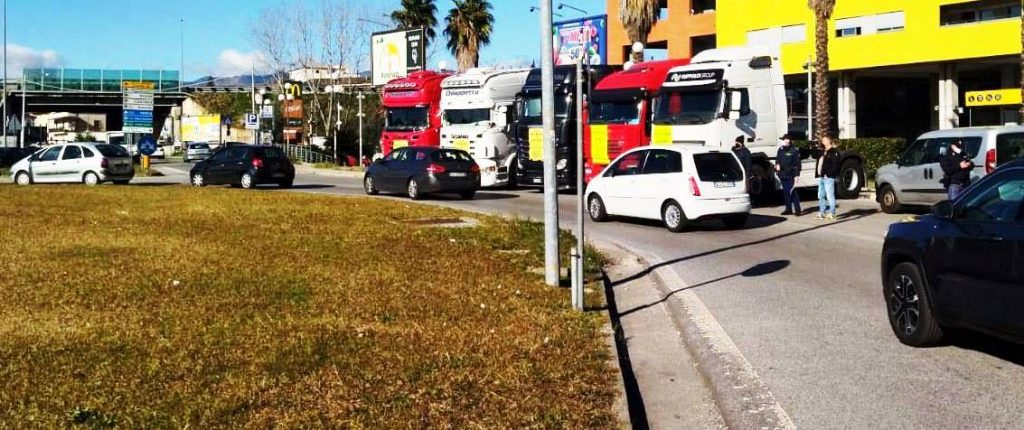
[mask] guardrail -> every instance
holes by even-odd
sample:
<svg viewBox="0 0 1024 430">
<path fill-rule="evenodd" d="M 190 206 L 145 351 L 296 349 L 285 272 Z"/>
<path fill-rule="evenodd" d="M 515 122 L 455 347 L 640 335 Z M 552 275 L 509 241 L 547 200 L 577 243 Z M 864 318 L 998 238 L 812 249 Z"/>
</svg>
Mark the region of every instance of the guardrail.
<svg viewBox="0 0 1024 430">
<path fill-rule="evenodd" d="M 306 146 L 292 145 L 285 144 L 281 146 L 288 158 L 294 161 L 299 161 L 312 164 L 317 163 L 326 163 L 337 164 L 333 156 L 324 154 L 313 150 Z"/>
</svg>

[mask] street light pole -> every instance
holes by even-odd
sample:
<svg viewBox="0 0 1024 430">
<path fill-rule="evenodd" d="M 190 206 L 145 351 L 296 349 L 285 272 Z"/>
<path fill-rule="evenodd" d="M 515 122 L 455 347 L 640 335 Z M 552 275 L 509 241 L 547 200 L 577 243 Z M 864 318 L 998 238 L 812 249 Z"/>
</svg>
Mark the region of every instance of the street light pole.
<svg viewBox="0 0 1024 430">
<path fill-rule="evenodd" d="M 3 59 L 3 118 L 2 122 L 3 126 L 3 131 L 4 147 L 7 147 L 7 129 L 8 113 L 7 105 L 8 100 L 7 85 L 8 81 L 7 70 L 7 60 L 8 56 L 7 39 L 7 4 L 6 0 L 3 0 L 3 42 L 4 46 Z"/>
<path fill-rule="evenodd" d="M 548 286 L 559 286 L 560 279 L 559 242 L 558 244 L 559 226 L 556 174 L 557 157 L 554 138 L 555 132 L 553 75 L 554 69 L 553 61 L 552 20 L 552 0 L 540 0 L 540 6 L 542 53 L 542 93 L 543 167 L 545 222 L 545 280 Z"/>
<path fill-rule="evenodd" d="M 25 79 L 23 74 L 21 82 L 21 126 L 19 131 L 20 135 L 18 147 L 26 147 L 25 140 L 26 116 L 26 94 Z"/>
<path fill-rule="evenodd" d="M 576 224 L 576 235 L 577 243 L 573 255 L 572 286 L 572 305 L 575 310 L 584 310 L 584 296 L 583 292 L 585 279 L 584 274 L 585 251 L 584 230 L 584 211 L 585 211 L 583 174 L 584 170 L 583 143 L 583 124 L 584 94 L 583 85 L 585 69 L 584 64 L 589 64 L 585 53 L 580 58 L 576 65 L 576 161 L 576 189 L 577 193 Z"/>
<path fill-rule="evenodd" d="M 359 157 L 359 163 L 361 167 L 363 164 L 363 120 L 364 116 L 363 109 L 363 101 L 365 98 L 365 94 L 361 91 L 357 93 L 358 107 L 358 131 L 359 151 L 358 149 Z"/>
</svg>

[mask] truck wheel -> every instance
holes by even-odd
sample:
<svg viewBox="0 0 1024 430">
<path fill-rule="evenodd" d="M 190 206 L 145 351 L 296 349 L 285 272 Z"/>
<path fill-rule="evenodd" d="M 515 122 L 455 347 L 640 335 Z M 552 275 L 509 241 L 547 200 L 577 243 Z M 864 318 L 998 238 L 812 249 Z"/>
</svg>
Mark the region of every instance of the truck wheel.
<svg viewBox="0 0 1024 430">
<path fill-rule="evenodd" d="M 774 180 L 765 166 L 760 164 L 756 164 L 751 167 L 750 177 L 748 180 L 748 191 L 754 204 L 763 204 L 769 202 L 774 193 Z"/>
<path fill-rule="evenodd" d="M 836 189 L 837 197 L 843 199 L 853 199 L 858 198 L 865 182 L 864 177 L 864 171 L 860 161 L 852 158 L 846 160 L 842 163 Z"/>
<path fill-rule="evenodd" d="M 886 184 L 881 187 L 879 195 L 880 196 L 879 201 L 880 207 L 882 211 L 888 214 L 894 214 L 899 212 L 902 208 L 894 189 L 890 185 Z"/>
</svg>

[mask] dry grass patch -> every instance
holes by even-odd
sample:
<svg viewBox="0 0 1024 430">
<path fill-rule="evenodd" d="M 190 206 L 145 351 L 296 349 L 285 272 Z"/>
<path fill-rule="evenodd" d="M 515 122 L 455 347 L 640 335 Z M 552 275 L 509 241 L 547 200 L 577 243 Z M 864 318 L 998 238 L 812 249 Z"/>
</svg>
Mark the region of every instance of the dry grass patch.
<svg viewBox="0 0 1024 430">
<path fill-rule="evenodd" d="M 568 290 L 547 288 L 528 268 L 542 265 L 538 225 L 477 216 L 479 228 L 443 229 L 410 225 L 402 220 L 461 217 L 460 212 L 384 200 L 320 197 L 279 192 L 163 187 L 0 186 L 0 428 L 51 428 L 81 424 L 91 427 L 157 428 L 292 427 L 422 428 L 614 427 L 614 379 L 598 313 L 580 314 L 568 310 Z"/>
</svg>

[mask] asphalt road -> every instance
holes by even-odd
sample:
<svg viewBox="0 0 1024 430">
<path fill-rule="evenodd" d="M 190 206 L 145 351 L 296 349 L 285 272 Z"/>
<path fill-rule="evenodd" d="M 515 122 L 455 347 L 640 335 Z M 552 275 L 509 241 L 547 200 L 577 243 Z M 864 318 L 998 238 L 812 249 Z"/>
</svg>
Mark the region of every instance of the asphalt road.
<svg viewBox="0 0 1024 430">
<path fill-rule="evenodd" d="M 591 237 L 642 249 L 666 260 L 686 284 L 673 287 L 694 290 L 767 385 L 796 425 L 803 428 L 1020 428 L 1024 419 L 1024 348 L 976 334 L 958 333 L 950 346 L 917 350 L 899 344 L 888 326 L 880 284 L 879 257 L 886 226 L 905 216 L 879 213 L 873 201 L 840 201 L 840 219 L 830 225 L 808 217 L 780 218 L 778 207 L 756 209 L 747 229 L 730 231 L 711 221 L 683 234 L 670 234 L 655 222 L 623 221 L 585 225 Z M 543 195 L 531 190 L 480 192 L 472 202 L 441 196 L 433 201 L 451 207 L 538 218 L 543 215 Z M 362 194 L 360 180 L 300 174 L 294 187 L 300 191 L 333 194 Z M 561 195 L 560 206 L 564 229 L 573 226 L 574 195 Z M 762 263 L 775 270 L 744 277 L 743 272 Z M 162 166 L 168 172 L 186 172 L 189 166 L 171 162 Z M 150 180 L 186 182 L 184 174 Z"/>
</svg>

